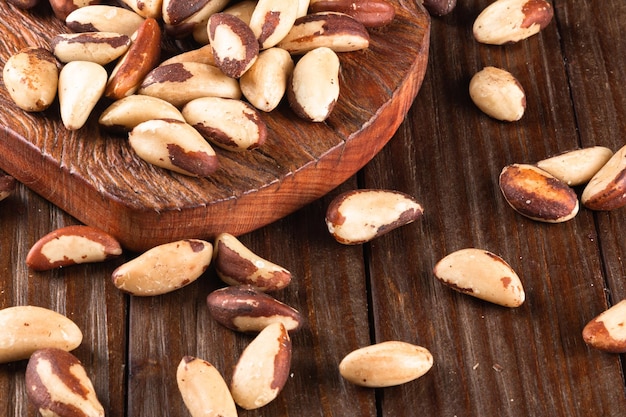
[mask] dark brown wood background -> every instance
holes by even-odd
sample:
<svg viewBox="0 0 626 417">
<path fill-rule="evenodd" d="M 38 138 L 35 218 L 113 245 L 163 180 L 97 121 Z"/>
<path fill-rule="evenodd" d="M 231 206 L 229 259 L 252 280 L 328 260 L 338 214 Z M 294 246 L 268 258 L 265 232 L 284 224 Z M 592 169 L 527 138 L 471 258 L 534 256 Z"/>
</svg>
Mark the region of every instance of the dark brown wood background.
<svg viewBox="0 0 626 417">
<path fill-rule="evenodd" d="M 596 213 L 583 208 L 570 222 L 554 225 L 533 222 L 513 212 L 501 196 L 496 180 L 503 166 L 513 162 L 534 162 L 558 152 L 582 146 L 601 145 L 616 150 L 624 145 L 626 94 L 626 4 L 621 0 L 594 2 L 578 0 L 554 1 L 555 19 L 541 34 L 517 44 L 499 47 L 476 44 L 471 35 L 471 23 L 489 0 L 460 0 L 455 10 L 444 18 L 433 18 L 429 67 L 422 88 L 404 123 L 382 152 L 359 173 L 331 193 L 281 220 L 241 237 L 242 241 L 258 254 L 288 268 L 294 275 L 293 284 L 275 296 L 303 312 L 307 325 L 293 336 L 292 374 L 280 396 L 267 407 L 240 416 L 428 416 L 432 417 L 471 416 L 626 416 L 623 356 L 599 352 L 586 346 L 580 334 L 585 324 L 613 303 L 626 298 L 626 242 L 623 238 L 626 209 Z M 84 332 L 84 343 L 74 352 L 87 368 L 108 416 L 188 416 L 176 387 L 175 369 L 183 355 L 195 355 L 211 362 L 228 378 L 240 352 L 251 339 L 223 328 L 209 317 L 205 303 L 206 294 L 222 285 L 211 270 L 190 286 L 165 296 L 135 299 L 121 294 L 110 282 L 111 271 L 134 254 L 103 264 L 78 266 L 45 273 L 29 271 L 23 260 L 36 239 L 56 228 L 77 222 L 20 184 L 15 194 L 0 204 L 0 307 L 29 304 L 51 308 L 72 318 Z M 423 204 L 424 218 L 363 246 L 342 246 L 329 237 L 323 217 L 330 200 L 340 192 L 358 187 L 387 188 L 410 193 Z M 517 309 L 502 308 L 452 291 L 433 279 L 432 266 L 449 252 L 466 247 L 481 247 L 501 255 L 518 272 L 526 289 L 527 301 Z M 353 386 L 341 378 L 336 367 L 345 354 L 359 347 L 384 340 L 401 340 L 427 347 L 434 355 L 434 366 L 424 377 L 401 386 L 375 390 Z M 480 113 L 470 100 L 467 91 L 470 76 L 487 64 L 512 71 L 527 91 L 528 109 L 521 122 L 500 123 Z M 26 398 L 24 380 L 25 361 L 0 365 L 0 414 L 6 416 L 35 416 L 36 411 Z"/>
</svg>

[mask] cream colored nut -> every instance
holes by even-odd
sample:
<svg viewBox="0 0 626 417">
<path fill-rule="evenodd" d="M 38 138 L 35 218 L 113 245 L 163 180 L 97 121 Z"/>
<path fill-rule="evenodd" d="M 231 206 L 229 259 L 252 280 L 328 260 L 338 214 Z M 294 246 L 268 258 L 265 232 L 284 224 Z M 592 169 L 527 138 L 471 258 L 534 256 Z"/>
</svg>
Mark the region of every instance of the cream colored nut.
<svg viewBox="0 0 626 417">
<path fill-rule="evenodd" d="M 473 27 L 473 34 L 476 41 L 487 44 L 500 45 L 508 43 L 514 43 L 537 34 L 551 22 L 553 15 L 553 9 L 550 2 L 546 0 L 497 0 L 487 6 L 476 18 Z"/>
<path fill-rule="evenodd" d="M 214 150 L 208 142 L 202 137 L 200 133 L 187 123 L 172 119 L 164 120 L 157 119 L 140 123 L 129 133 L 129 144 L 139 157 L 147 162 L 159 167 L 190 176 L 205 177 L 214 173 L 218 167 L 218 160 Z"/>
<path fill-rule="evenodd" d="M 219 371 L 210 363 L 206 361 L 195 357 L 185 356 L 178 365 L 176 376 L 178 387 L 186 407 L 192 417 L 237 417 L 237 409 L 228 386 Z"/>
<path fill-rule="evenodd" d="M 42 48 L 28 47 L 9 57 L 3 68 L 3 80 L 7 91 L 14 102 L 20 109 L 30 112 L 39 112 L 47 109 L 56 98 L 59 72 L 56 60 L 51 52 Z"/>
<path fill-rule="evenodd" d="M 518 213 L 534 220 L 551 223 L 558 223 L 567 221 L 575 217 L 579 210 L 579 202 L 575 191 L 565 183 L 533 165 L 525 164 L 512 164 L 503 168 L 499 177 L 499 186 L 504 197 L 509 205 Z"/>
<path fill-rule="evenodd" d="M 484 68 L 473 76 L 469 85 L 469 93 L 472 100 L 479 109 L 488 115 L 498 120 L 511 122 L 521 119 L 524 114 L 526 107 L 526 96 L 523 88 L 517 79 L 509 72 L 499 68 L 489 66 Z"/>
<path fill-rule="evenodd" d="M 36 351 L 43 348 L 56 348 L 70 351 L 77 348 L 82 342 L 83 334 L 77 325 L 67 317 L 55 311 L 46 308 L 35 306 L 15 306 L 0 310 L 0 350 L 0 363 L 16 361 L 27 359 Z"/>
<path fill-rule="evenodd" d="M 120 0 L 120 3 L 127 6 L 136 13 L 142 17 L 147 18 L 153 18 L 151 19 L 161 20 L 162 16 L 162 12 L 163 0 Z"/>
<path fill-rule="evenodd" d="M 256 61 L 247 72 L 243 74 L 239 80 L 240 88 L 244 97 L 256 108 L 265 112 L 270 112 L 277 107 L 285 95 L 288 81 L 293 72 L 294 64 L 292 57 L 286 50 L 277 47 L 273 47 L 260 52 Z"/>
<path fill-rule="evenodd" d="M 66 19 L 69 14 L 75 10 L 82 7 L 88 6 L 93 0 L 49 0 L 49 3 L 56 18 L 62 21 Z"/>
<path fill-rule="evenodd" d="M 111 63 L 125 53 L 129 48 L 131 41 L 129 36 L 122 34 L 107 32 L 85 32 L 83 33 L 59 34 L 50 41 L 50 46 L 54 55 L 62 62 L 66 63 L 73 61 L 89 61 L 104 65 Z"/>
<path fill-rule="evenodd" d="M 310 13 L 326 12 L 329 11 L 347 14 L 363 24 L 366 27 L 382 27 L 392 22 L 395 16 L 395 8 L 391 3 L 385 0 L 312 0 L 309 9 Z"/>
<path fill-rule="evenodd" d="M 417 379 L 427 373 L 433 366 L 433 356 L 426 348 L 405 342 L 399 341 L 386 341 L 354 350 L 344 357 L 339 364 L 339 371 L 342 377 L 354 384 L 372 388 L 387 387 L 401 385 Z"/>
<path fill-rule="evenodd" d="M 423 208 L 413 197 L 397 191 L 380 189 L 361 189 L 345 192 L 335 197 L 328 206 L 325 219 L 329 232 L 338 242 L 345 244 L 359 244 L 367 242 L 382 235 L 416 220 L 423 215 Z"/>
<path fill-rule="evenodd" d="M 262 291 L 276 291 L 285 288 L 291 281 L 292 276 L 290 272 L 278 265 L 262 258 L 253 252 L 234 236 L 228 233 L 221 233 L 215 238 L 214 264 L 217 275 L 226 283 L 230 285 L 237 285 L 246 284 L 251 285 Z"/>
<path fill-rule="evenodd" d="M 249 25 L 252 14 L 257 3 L 256 0 L 243 0 L 234 3 L 229 6 L 224 8 L 221 12 L 228 13 L 233 15 L 239 18 Z M 208 30 L 208 22 L 209 16 L 203 21 L 196 24 L 193 29 L 192 36 L 195 41 L 202 45 L 206 45 L 209 43 Z"/>
<path fill-rule="evenodd" d="M 61 349 L 47 348 L 36 351 L 30 358 L 26 370 L 25 378 L 26 392 L 30 400 L 39 411 L 42 416 L 49 416 L 104 417 L 105 413 L 103 407 L 97 397 L 93 384 L 81 362 L 72 354 Z"/>
<path fill-rule="evenodd" d="M 626 300 L 622 300 L 606 310 L 592 320 L 583 328 L 582 335 L 585 343 L 594 348 L 604 351 L 614 353 L 626 353 Z"/>
<path fill-rule="evenodd" d="M 191 101 L 183 107 L 182 114 L 188 124 L 192 126 L 208 140 L 213 144 L 227 150 L 236 151 L 243 151 L 258 148 L 264 144 L 267 134 L 267 128 L 265 123 L 261 118 L 258 111 L 248 103 L 240 100 L 216 97 L 203 97 Z"/>
<path fill-rule="evenodd" d="M 537 167 L 549 173 L 558 179 L 570 186 L 577 186 L 589 182 L 592 177 L 606 164 L 613 154 L 612 150 L 608 148 L 599 146 L 590 147 L 572 150 L 564 152 L 537 162 Z"/>
<path fill-rule="evenodd" d="M 85 263 L 101 262 L 121 255 L 123 249 L 114 237 L 103 231 L 94 227 L 79 225 L 74 225 L 57 229 L 39 239 L 30 249 L 26 258 L 26 263 L 31 269 L 40 271 Z"/>
<path fill-rule="evenodd" d="M 71 30 L 75 32 L 91 32 L 95 31 L 104 32 L 118 33 L 126 35 L 130 37 L 140 28 L 145 19 L 131 10 L 121 7 L 102 4 L 92 4 L 72 11 L 65 19 L 66 26 Z"/>
<path fill-rule="evenodd" d="M 200 277 L 208 267 L 212 258 L 213 247 L 211 243 L 197 239 L 186 239 L 160 245 L 152 248 L 120 266 L 112 274 L 112 279 L 114 284 L 118 289 L 136 296 L 153 296 L 168 293 L 190 284 Z"/>
<path fill-rule="evenodd" d="M 311 14 L 298 18 L 289 32 L 277 45 L 294 55 L 301 55 L 307 52 L 320 47 L 327 47 L 336 52 L 347 52 L 361 50 L 368 48 L 370 39 L 367 29 L 363 24 L 347 14 L 334 12 L 320 12 Z"/>
<path fill-rule="evenodd" d="M 450 253 L 439 261 L 434 268 L 434 275 L 440 282 L 457 291 L 493 303 L 507 307 L 519 307 L 525 300 L 525 293 L 520 278 L 510 265 L 499 256 L 486 250 L 475 248 L 466 248 Z"/>
<path fill-rule="evenodd" d="M 223 288 L 211 292 L 207 297 L 207 305 L 211 316 L 218 322 L 231 330 L 248 333 L 261 331 L 270 324 L 279 322 L 283 324 L 288 332 L 296 331 L 302 327 L 304 319 L 300 313 L 295 309 L 250 285 L 236 285 Z"/>
<path fill-rule="evenodd" d="M 66 129 L 71 130 L 77 130 L 83 127 L 93 110 L 105 91 L 108 75 L 104 67 L 93 62 L 85 61 L 73 61 L 66 64 L 60 71 L 58 83 L 58 95 L 60 110 L 61 120 Z"/>
<path fill-rule="evenodd" d="M 241 407 L 247 410 L 257 409 L 266 405 L 275 399 L 283 389 L 289 375 L 291 363 L 292 347 L 289 335 L 282 323 L 274 323 L 269 325 L 259 333 L 251 343 L 244 350 L 238 360 L 233 373 L 230 388 L 234 401 Z"/>
<path fill-rule="evenodd" d="M 299 9 L 299 0 L 258 0 L 256 6 L 250 19 L 249 26 L 257 39 L 261 50 L 276 46 L 287 34 L 290 31 L 296 20 Z"/>
<path fill-rule="evenodd" d="M 134 94 L 123 98 L 114 102 L 102 112 L 99 118 L 99 123 L 108 129 L 115 131 L 130 131 L 139 124 L 146 121 L 157 119 L 165 119 L 176 120 L 184 122 L 185 120 L 179 109 L 167 101 L 154 97 L 143 95 Z"/>
<path fill-rule="evenodd" d="M 162 16 L 163 22 L 167 25 L 177 25 L 181 23 L 204 7 L 206 4 L 211 2 L 213 0 L 204 0 L 191 2 L 182 0 L 162 0 Z"/>
<path fill-rule="evenodd" d="M 215 66 L 215 58 L 213 54 L 213 50 L 211 44 L 206 44 L 201 47 L 177 54 L 169 58 L 161 63 L 160 66 L 169 65 L 169 64 L 189 62 L 195 62 Z"/>
<path fill-rule="evenodd" d="M 314 122 L 321 122 L 326 120 L 331 113 L 339 97 L 340 89 L 339 82 L 340 62 L 338 56 L 332 49 L 325 47 L 319 47 L 308 52 L 297 62 L 293 70 L 290 82 L 287 87 L 287 97 L 290 107 L 300 118 Z"/>
<path fill-rule="evenodd" d="M 204 44 L 208 43 L 208 36 L 206 32 L 208 20 L 210 16 L 223 10 L 229 2 L 229 0 L 211 0 L 205 3 L 201 8 L 191 15 L 183 20 L 175 24 L 165 24 L 165 29 L 166 33 L 175 38 L 184 38 L 190 35 L 192 35 L 198 30 L 205 33 L 205 41 L 199 43 Z M 181 0 L 180 3 L 184 3 L 184 0 Z"/>
<path fill-rule="evenodd" d="M 215 66 L 194 62 L 183 62 L 160 66 L 151 71 L 144 80 L 138 92 L 147 95 L 157 97 L 169 102 L 177 107 L 181 107 L 193 99 L 204 97 L 218 97 L 238 99 L 242 96 L 238 81 L 226 75 Z"/>
<path fill-rule="evenodd" d="M 581 198 L 582 204 L 589 209 L 594 210 L 612 210 L 623 207 L 626 203 L 626 145 L 615 153 L 608 161 L 591 179 L 583 191 Z"/>
<path fill-rule="evenodd" d="M 159 64 L 161 49 L 161 30 L 158 22 L 152 18 L 147 18 L 131 37 L 132 43 L 129 49 L 118 61 L 109 78 L 105 92 L 105 96 L 112 99 L 120 99 L 135 93 L 148 73 Z"/>
<path fill-rule="evenodd" d="M 226 13 L 216 13 L 211 16 L 208 22 L 208 29 L 209 41 L 213 49 L 216 65 L 225 74 L 232 78 L 239 78 L 251 67 L 258 57 L 259 51 L 259 44 L 256 39 L 255 35 L 247 24 L 236 16 Z"/>
<path fill-rule="evenodd" d="M 0 170 L 0 201 L 5 199 L 11 195 L 15 191 L 17 182 L 15 178 L 7 174 Z"/>
</svg>

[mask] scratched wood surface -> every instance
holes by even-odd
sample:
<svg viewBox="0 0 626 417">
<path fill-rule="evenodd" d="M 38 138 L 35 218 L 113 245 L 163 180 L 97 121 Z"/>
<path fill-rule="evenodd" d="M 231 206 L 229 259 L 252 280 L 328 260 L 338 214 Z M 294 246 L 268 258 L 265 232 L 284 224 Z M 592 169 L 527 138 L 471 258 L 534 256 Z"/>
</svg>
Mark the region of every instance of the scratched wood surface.
<svg viewBox="0 0 626 417">
<path fill-rule="evenodd" d="M 561 151 L 582 146 L 601 145 L 616 150 L 624 145 L 626 65 L 622 36 L 626 23 L 626 6 L 619 0 L 603 1 L 601 14 L 593 3 L 578 0 L 554 1 L 555 19 L 541 34 L 519 44 L 496 47 L 475 44 L 471 37 L 471 22 L 489 0 L 466 0 L 447 17 L 433 19 L 429 65 L 423 85 L 407 117 L 386 147 L 364 168 L 333 191 L 283 219 L 240 237 L 253 251 L 290 269 L 295 276 L 292 285 L 275 296 L 300 310 L 306 319 L 305 327 L 292 335 L 293 349 L 292 373 L 281 395 L 267 407 L 251 412 L 240 411 L 240 416 L 377 416 L 397 417 L 504 416 L 624 416 L 626 411 L 623 355 L 603 353 L 586 346 L 581 337 L 582 326 L 613 303 L 626 298 L 626 243 L 623 238 L 626 209 L 598 213 L 583 208 L 573 220 L 557 225 L 540 224 L 515 214 L 503 199 L 496 183 L 499 172 L 507 163 L 535 161 Z M 188 416 L 173 380 L 176 366 L 183 355 L 196 355 L 212 362 L 227 377 L 250 337 L 232 333 L 210 320 L 205 303 L 206 294 L 222 285 L 211 269 L 200 280 L 176 292 L 153 298 L 133 298 L 120 294 L 109 281 L 113 268 L 134 256 L 133 252 L 106 264 L 77 266 L 47 273 L 30 272 L 23 263 L 28 249 L 40 236 L 58 227 L 78 222 L 20 184 L 15 194 L 0 203 L 0 308 L 27 303 L 49 307 L 70 316 L 86 334 L 82 345 L 74 352 L 87 367 L 109 416 Z M 326 207 L 338 192 L 360 187 L 387 188 L 410 193 L 423 203 L 425 217 L 363 246 L 341 246 L 330 237 L 323 222 Z M 498 253 L 512 265 L 524 283 L 527 299 L 520 308 L 506 309 L 452 291 L 433 280 L 432 267 L 445 254 L 464 247 L 480 247 Z M 375 390 L 356 387 L 341 379 L 336 366 L 348 351 L 376 342 L 394 339 L 420 344 L 433 352 L 434 366 L 424 377 L 401 386 Z M 502 66 L 516 75 L 528 94 L 528 109 L 523 119 L 513 124 L 496 122 L 480 113 L 469 100 L 466 87 L 472 74 L 486 65 Z M 36 411 L 25 396 L 24 375 L 25 361 L 0 365 L 0 414 L 7 416 L 36 416 Z"/>
</svg>

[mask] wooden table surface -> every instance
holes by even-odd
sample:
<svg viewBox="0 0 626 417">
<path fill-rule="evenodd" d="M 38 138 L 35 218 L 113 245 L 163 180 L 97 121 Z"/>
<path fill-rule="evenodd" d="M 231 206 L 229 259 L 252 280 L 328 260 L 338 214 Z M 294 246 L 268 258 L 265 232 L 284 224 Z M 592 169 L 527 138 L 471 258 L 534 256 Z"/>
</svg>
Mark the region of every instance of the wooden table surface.
<svg viewBox="0 0 626 417">
<path fill-rule="evenodd" d="M 623 355 L 604 353 L 587 346 L 580 335 L 585 324 L 612 304 L 626 298 L 626 241 L 623 237 L 626 208 L 601 213 L 582 208 L 575 218 L 562 224 L 539 223 L 516 214 L 503 199 L 496 180 L 505 164 L 532 163 L 559 152 L 583 146 L 601 145 L 616 150 L 625 145 L 626 109 L 626 3 L 619 1 L 554 0 L 555 19 L 542 33 L 519 43 L 505 46 L 483 46 L 472 40 L 472 21 L 490 0 L 460 0 L 455 10 L 445 17 L 433 18 L 429 66 L 424 83 L 407 117 L 387 146 L 360 172 L 331 193 L 283 219 L 240 238 L 252 251 L 289 269 L 295 276 L 291 285 L 274 296 L 301 311 L 306 320 L 304 328 L 292 334 L 293 352 L 291 375 L 278 398 L 258 411 L 240 411 L 240 416 L 383 416 L 476 417 L 509 416 L 625 416 L 626 408 Z M 73 353 L 82 361 L 109 416 L 188 416 L 176 385 L 175 370 L 183 355 L 198 356 L 214 364 L 228 379 L 236 360 L 252 337 L 229 331 L 210 318 L 205 302 L 207 294 L 223 285 L 211 269 L 191 285 L 162 297 L 134 298 L 123 294 L 111 284 L 111 271 L 134 254 L 105 263 L 75 266 L 48 272 L 33 272 L 25 266 L 25 255 L 37 239 L 51 230 L 78 222 L 20 184 L 14 194 L 0 204 L 0 308 L 28 304 L 51 308 L 72 318 L 84 332 L 84 341 Z M 364 245 L 346 247 L 332 240 L 323 221 L 327 205 L 339 192 L 357 188 L 387 188 L 414 195 L 424 206 L 424 218 Z M 516 309 L 501 307 L 450 290 L 433 278 L 433 265 L 451 251 L 475 246 L 499 254 L 515 269 L 525 286 L 527 301 Z M 342 379 L 337 369 L 341 358 L 354 349 L 385 340 L 401 340 L 424 346 L 433 353 L 434 365 L 425 376 L 404 385 L 381 389 L 359 388 Z M 516 76 L 527 92 L 527 112 L 518 123 L 497 122 L 481 113 L 470 100 L 467 86 L 472 75 L 487 64 L 504 68 Z M 37 412 L 25 395 L 25 361 L 0 365 L 0 416 L 36 416 Z"/>
</svg>

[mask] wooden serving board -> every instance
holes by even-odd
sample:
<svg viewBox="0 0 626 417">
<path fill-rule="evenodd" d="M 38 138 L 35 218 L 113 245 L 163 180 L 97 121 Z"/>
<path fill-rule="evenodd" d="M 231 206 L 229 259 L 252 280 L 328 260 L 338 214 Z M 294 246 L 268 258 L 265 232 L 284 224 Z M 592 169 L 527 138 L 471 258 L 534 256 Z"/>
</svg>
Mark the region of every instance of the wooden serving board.
<svg viewBox="0 0 626 417">
<path fill-rule="evenodd" d="M 26 113 L 13 104 L 3 84 L 0 90 L 0 167 L 31 189 L 85 224 L 103 229 L 117 238 L 127 250 L 141 251 L 162 243 L 184 238 L 213 238 L 217 233 L 226 232 L 239 235 L 258 228 L 287 215 L 327 193 L 350 177 L 371 160 L 392 137 L 407 113 L 421 85 L 427 66 L 431 18 L 419 2 L 394 1 L 397 11 L 395 21 L 383 28 L 371 30 L 371 44 L 367 50 L 341 54 L 340 97 L 330 117 L 323 123 L 312 123 L 298 119 L 284 102 L 276 111 L 262 115 L 268 126 L 268 139 L 262 148 L 244 153 L 234 153 L 217 149 L 220 165 L 219 171 L 209 178 L 198 179 L 170 172 L 144 162 L 134 154 L 125 137 L 113 135 L 99 128 L 96 113 L 79 131 L 68 131 L 62 126 L 57 102 L 43 113 Z M 47 47 L 52 36 L 69 30 L 46 7 L 23 12 L 2 1 L 0 5 L 0 61 L 3 67 L 9 57 L 27 45 Z"/>
</svg>

